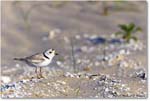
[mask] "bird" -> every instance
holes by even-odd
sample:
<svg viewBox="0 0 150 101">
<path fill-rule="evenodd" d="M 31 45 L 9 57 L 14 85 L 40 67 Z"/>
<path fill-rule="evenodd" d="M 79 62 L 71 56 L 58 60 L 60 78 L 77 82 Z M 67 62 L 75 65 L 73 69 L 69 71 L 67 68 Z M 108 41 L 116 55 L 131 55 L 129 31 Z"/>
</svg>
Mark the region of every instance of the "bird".
<svg viewBox="0 0 150 101">
<path fill-rule="evenodd" d="M 28 65 L 32 67 L 35 67 L 35 72 L 37 76 L 38 79 L 43 78 L 45 77 L 42 75 L 42 67 L 48 66 L 52 61 L 52 60 L 54 57 L 55 56 L 59 54 L 55 51 L 57 50 L 52 49 L 48 49 L 46 50 L 41 53 L 37 53 L 33 55 L 27 57 L 21 58 L 14 58 L 14 60 L 16 60 L 24 62 Z M 40 73 L 38 73 L 38 68 L 40 68 Z"/>
</svg>

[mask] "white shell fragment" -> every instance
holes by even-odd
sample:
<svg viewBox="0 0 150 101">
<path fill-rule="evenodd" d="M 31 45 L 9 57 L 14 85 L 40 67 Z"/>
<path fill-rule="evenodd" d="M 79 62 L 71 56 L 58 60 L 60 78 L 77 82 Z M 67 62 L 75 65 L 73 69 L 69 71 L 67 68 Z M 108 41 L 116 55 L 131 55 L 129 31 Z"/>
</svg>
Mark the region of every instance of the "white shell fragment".
<svg viewBox="0 0 150 101">
<path fill-rule="evenodd" d="M 1 76 L 1 82 L 3 83 L 7 83 L 11 82 L 11 78 L 7 76 Z"/>
</svg>

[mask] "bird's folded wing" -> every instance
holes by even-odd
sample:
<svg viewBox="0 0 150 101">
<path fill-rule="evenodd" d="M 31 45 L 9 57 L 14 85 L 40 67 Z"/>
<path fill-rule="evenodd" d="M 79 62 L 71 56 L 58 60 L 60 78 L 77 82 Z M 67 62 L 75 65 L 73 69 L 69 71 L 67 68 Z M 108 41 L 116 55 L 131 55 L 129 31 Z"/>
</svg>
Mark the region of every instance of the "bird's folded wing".
<svg viewBox="0 0 150 101">
<path fill-rule="evenodd" d="M 28 62 L 36 63 L 40 63 L 44 61 L 45 60 L 43 56 L 43 54 L 37 54 L 39 53 L 36 54 L 26 58 Z"/>
</svg>

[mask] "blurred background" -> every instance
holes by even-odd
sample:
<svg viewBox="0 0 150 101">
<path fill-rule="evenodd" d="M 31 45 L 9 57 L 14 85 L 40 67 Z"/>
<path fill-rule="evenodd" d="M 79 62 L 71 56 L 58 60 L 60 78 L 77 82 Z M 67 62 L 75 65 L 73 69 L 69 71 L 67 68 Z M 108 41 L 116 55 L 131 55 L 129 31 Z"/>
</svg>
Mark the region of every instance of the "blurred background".
<svg viewBox="0 0 150 101">
<path fill-rule="evenodd" d="M 119 31 L 118 24 L 126 24 L 133 23 L 138 26 L 142 27 L 142 33 L 137 33 L 139 40 L 142 41 L 145 46 L 147 45 L 147 4 L 145 1 L 135 2 L 120 1 L 116 2 L 111 1 L 107 2 L 97 1 L 88 1 L 84 2 L 80 1 L 66 1 L 50 2 L 46 1 L 42 2 L 36 1 L 25 2 L 21 1 L 2 1 L 2 20 L 1 24 L 2 28 L 1 41 L 1 49 L 2 53 L 1 62 L 2 75 L 10 75 L 10 71 L 12 75 L 17 75 L 18 69 L 18 67 L 20 72 L 26 64 L 14 61 L 13 60 L 14 57 L 22 57 L 29 56 L 35 53 L 44 51 L 49 48 L 53 48 L 57 50 L 60 56 L 55 58 L 53 62 L 48 68 L 61 68 L 69 71 L 73 69 L 74 65 L 81 71 L 85 68 L 92 68 L 94 72 L 98 71 L 105 68 L 98 59 L 102 57 L 104 52 L 105 46 L 103 43 L 104 39 L 110 39 L 114 36 L 112 34 Z M 137 61 L 141 61 L 145 68 L 147 64 L 147 48 L 145 47 L 142 51 L 133 53 L 129 58 L 137 59 Z M 117 52 L 117 48 L 115 49 L 108 49 L 108 53 Z M 73 62 L 72 53 L 76 59 L 75 61 L 76 63 Z M 105 69 L 109 73 L 113 71 L 110 69 Z M 100 38 L 99 40 L 95 40 L 92 38 Z M 23 74 L 21 72 L 18 75 Z M 12 72 L 14 69 L 14 74 Z"/>
<path fill-rule="evenodd" d="M 1 69 L 2 73 L 1 80 L 2 87 L 1 88 L 1 93 L 3 98 L 60 98 L 58 97 L 67 98 L 65 97 L 74 98 L 123 98 L 127 97 L 132 98 L 134 97 L 147 98 L 147 68 L 148 70 L 147 61 L 147 1 L 127 1 L 121 0 L 119 1 L 66 1 L 2 1 L 1 14 Z M 42 52 L 50 48 L 54 49 L 60 54 L 54 58 L 53 62 L 42 71 L 45 78 L 43 79 L 36 79 L 30 78 L 35 76 L 34 68 L 30 67 L 26 64 L 18 61 L 14 61 L 13 58 L 17 58 L 29 56 L 39 52 Z M 83 78 L 80 76 L 83 75 Z"/>
</svg>

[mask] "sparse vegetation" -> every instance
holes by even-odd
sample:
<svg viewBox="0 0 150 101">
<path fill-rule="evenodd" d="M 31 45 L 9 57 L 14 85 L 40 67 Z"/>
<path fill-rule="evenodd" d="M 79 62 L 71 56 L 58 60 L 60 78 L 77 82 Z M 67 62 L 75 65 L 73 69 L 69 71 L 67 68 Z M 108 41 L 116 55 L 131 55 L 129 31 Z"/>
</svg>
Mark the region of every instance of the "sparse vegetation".
<svg viewBox="0 0 150 101">
<path fill-rule="evenodd" d="M 102 3 L 103 7 L 103 11 L 102 14 L 106 16 L 108 15 L 108 10 L 107 1 L 103 1 Z"/>
<path fill-rule="evenodd" d="M 55 1 L 51 2 L 51 5 L 49 6 L 55 7 L 59 7 L 57 8 L 62 7 L 69 1 Z"/>
<path fill-rule="evenodd" d="M 136 26 L 134 23 L 129 23 L 131 24 L 121 24 L 118 26 L 120 29 L 121 30 L 115 33 L 116 36 L 121 35 L 122 39 L 126 40 L 124 41 L 128 43 L 130 43 L 128 42 L 132 39 L 136 41 L 139 39 L 135 36 L 137 35 L 132 35 L 137 32 L 142 31 L 141 27 Z"/>
<path fill-rule="evenodd" d="M 15 7 L 15 11 L 16 9 L 18 13 L 20 13 L 21 16 L 23 21 L 24 21 L 25 28 L 27 31 L 28 33 L 31 28 L 30 22 L 29 19 L 32 12 L 33 11 L 38 7 L 43 5 L 39 4 L 36 4 L 30 7 L 27 11 L 23 10 L 23 8 L 19 6 L 21 3 L 21 1 L 15 1 L 11 4 Z"/>
<path fill-rule="evenodd" d="M 76 62 L 74 49 L 74 42 L 72 36 L 70 39 L 71 50 L 72 62 L 74 73 L 78 72 L 77 71 L 76 66 Z"/>
<path fill-rule="evenodd" d="M 79 95 L 80 91 L 80 87 L 79 87 L 75 89 L 76 95 L 77 97 Z"/>
</svg>

